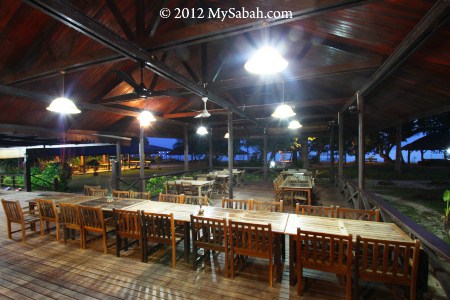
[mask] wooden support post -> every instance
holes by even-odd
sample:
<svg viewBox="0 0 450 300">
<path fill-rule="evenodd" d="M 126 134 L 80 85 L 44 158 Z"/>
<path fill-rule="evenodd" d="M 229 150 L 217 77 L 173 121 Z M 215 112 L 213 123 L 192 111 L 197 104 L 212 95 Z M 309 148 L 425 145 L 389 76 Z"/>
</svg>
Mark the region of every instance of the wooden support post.
<svg viewBox="0 0 450 300">
<path fill-rule="evenodd" d="M 267 182 L 268 180 L 268 163 L 267 159 L 268 149 L 268 137 L 267 126 L 264 130 L 263 143 L 263 178 L 264 182 Z"/>
<path fill-rule="evenodd" d="M 358 187 L 360 191 L 363 191 L 365 187 L 365 134 L 364 119 L 365 115 L 364 98 L 358 91 L 357 96 L 358 118 Z M 359 208 L 363 207 L 360 198 L 359 204 Z"/>
<path fill-rule="evenodd" d="M 303 168 L 307 168 L 306 169 L 310 167 L 308 156 L 308 137 L 306 136 L 302 136 L 301 139 L 301 157 L 303 164 Z"/>
<path fill-rule="evenodd" d="M 188 130 L 187 125 L 185 125 L 184 130 L 184 171 L 189 171 L 189 164 L 188 147 Z"/>
<path fill-rule="evenodd" d="M 144 192 L 145 190 L 145 183 L 144 179 L 145 175 L 145 157 L 144 138 L 144 127 L 142 126 L 140 126 L 140 140 L 139 144 L 140 170 L 140 183 L 139 188 L 141 192 Z"/>
<path fill-rule="evenodd" d="M 402 154 L 401 150 L 402 130 L 402 124 L 398 124 L 396 128 L 396 150 L 395 169 L 395 173 L 399 175 L 400 174 L 402 173 Z"/>
<path fill-rule="evenodd" d="M 338 148 L 339 153 L 338 172 L 341 177 L 343 175 L 344 157 L 344 121 L 343 114 L 342 112 L 338 112 L 338 116 L 339 134 L 339 142 Z"/>
<path fill-rule="evenodd" d="M 31 180 L 30 161 L 28 151 L 27 149 L 24 156 L 23 168 L 24 174 L 24 188 L 26 192 L 31 192 L 32 188 L 31 187 Z"/>
<path fill-rule="evenodd" d="M 228 180 L 228 184 L 229 198 L 233 200 L 233 160 L 234 156 L 233 149 L 233 136 L 234 138 L 233 130 L 233 126 L 232 122 L 233 118 L 232 112 L 230 109 L 228 112 L 228 131 L 229 135 L 228 142 L 228 173 L 229 175 Z"/>
<path fill-rule="evenodd" d="M 116 160 L 118 163 L 118 170 L 116 172 L 116 176 L 119 177 L 121 176 L 122 160 L 121 150 L 121 146 L 119 142 L 117 142 L 116 145 Z"/>
</svg>

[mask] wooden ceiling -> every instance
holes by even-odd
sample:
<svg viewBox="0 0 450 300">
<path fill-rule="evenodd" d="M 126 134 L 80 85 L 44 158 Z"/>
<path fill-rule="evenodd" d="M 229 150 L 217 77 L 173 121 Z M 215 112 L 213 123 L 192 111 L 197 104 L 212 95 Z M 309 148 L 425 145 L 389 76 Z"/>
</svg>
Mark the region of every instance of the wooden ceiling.
<svg viewBox="0 0 450 300">
<path fill-rule="evenodd" d="M 195 116 L 203 109 L 202 94 L 210 97 L 207 106 L 212 116 L 202 122 L 212 129 L 214 138 L 222 138 L 227 129 L 228 111 L 232 111 L 235 136 L 252 137 L 261 136 L 265 128 L 273 135 L 292 135 L 286 128 L 287 124 L 276 121 L 270 116 L 277 104 L 285 102 L 293 106 L 303 127 L 296 135 L 328 132 L 330 121 L 336 120 L 339 111 L 343 112 L 347 128 L 356 128 L 355 116 L 347 113 L 347 108 L 355 104 L 355 93 L 360 91 L 365 101 L 367 131 L 385 128 L 417 118 L 450 110 L 450 1 L 393 0 L 381 1 L 348 1 L 314 0 L 307 1 L 257 0 L 244 1 L 192 0 L 79 1 L 35 0 L 2 0 L 0 4 L 0 66 L 0 146 L 51 144 L 59 142 L 112 142 L 138 136 L 139 126 L 136 117 L 143 108 L 152 111 L 158 118 L 147 131 L 148 136 L 182 138 L 185 125 L 193 131 L 200 122 Z M 264 41 L 269 41 L 289 62 L 288 68 L 280 74 L 262 77 L 250 74 L 243 68 L 244 63 Z M 177 8 L 196 12 L 232 8 L 239 11 L 244 7 L 246 11 L 292 11 L 292 19 L 271 19 L 229 18 L 222 20 L 210 18 L 174 18 Z M 65 73 L 65 94 L 75 101 L 83 113 L 65 117 L 45 110 L 52 99 L 62 94 L 62 69 Z M 139 61 L 145 63 L 144 83 L 153 93 L 145 99 L 137 97 L 132 87 L 116 75 L 115 70 L 123 71 L 140 83 Z M 163 7 L 171 9 L 172 17 L 162 19 L 159 12 Z"/>
</svg>

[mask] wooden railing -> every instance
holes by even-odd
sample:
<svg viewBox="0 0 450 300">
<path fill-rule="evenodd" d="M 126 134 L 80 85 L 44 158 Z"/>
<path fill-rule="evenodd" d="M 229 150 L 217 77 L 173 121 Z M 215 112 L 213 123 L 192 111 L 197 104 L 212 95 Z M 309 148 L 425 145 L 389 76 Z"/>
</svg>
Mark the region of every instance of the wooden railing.
<svg viewBox="0 0 450 300">
<path fill-rule="evenodd" d="M 0 188 L 2 189 L 8 187 L 9 187 L 13 189 L 19 188 L 23 188 L 23 179 L 21 184 L 19 184 L 17 179 L 20 178 L 24 179 L 22 178 L 24 177 L 23 174 L 0 174 Z M 5 178 L 6 180 L 7 178 L 11 178 L 11 183 L 9 183 L 5 182 Z"/>
<path fill-rule="evenodd" d="M 383 221 L 396 223 L 400 227 L 413 238 L 421 241 L 422 248 L 428 256 L 430 266 L 435 276 L 441 283 L 446 294 L 450 299 L 450 245 L 438 237 L 421 226 L 389 204 L 380 197 L 369 191 L 359 189 L 357 183 L 347 177 L 338 175 L 337 173 L 333 173 L 335 182 L 341 194 L 347 202 L 351 203 L 355 208 L 366 209 L 379 208 Z"/>
</svg>

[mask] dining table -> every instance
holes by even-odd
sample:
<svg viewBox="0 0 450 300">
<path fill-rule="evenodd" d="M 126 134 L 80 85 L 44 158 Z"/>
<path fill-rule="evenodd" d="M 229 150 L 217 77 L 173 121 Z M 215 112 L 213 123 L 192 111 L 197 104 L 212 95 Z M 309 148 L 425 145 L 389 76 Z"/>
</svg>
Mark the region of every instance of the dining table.
<svg viewBox="0 0 450 300">
<path fill-rule="evenodd" d="M 202 191 L 204 187 L 208 187 L 215 181 L 211 180 L 198 180 L 182 179 L 178 179 L 180 180 L 175 180 L 175 184 L 181 185 L 183 183 L 189 183 L 195 188 L 197 188 L 198 197 L 203 195 Z"/>
<path fill-rule="evenodd" d="M 306 192 L 307 194 L 307 205 L 311 205 L 311 197 L 313 186 L 312 181 L 308 178 L 303 179 L 299 179 L 298 177 L 292 175 L 287 177 L 283 181 L 280 186 L 280 187 L 282 194 L 283 200 L 285 196 L 285 195 L 289 193 L 296 192 Z"/>
<path fill-rule="evenodd" d="M 381 240 L 411 242 L 412 240 L 405 232 L 394 223 L 347 219 L 314 216 L 293 214 L 289 214 L 289 216 L 285 230 L 285 234 L 289 236 L 289 248 L 290 252 L 289 267 L 290 271 L 289 276 L 291 285 L 295 284 L 296 277 L 294 253 L 295 253 L 294 241 L 296 240 L 297 228 L 307 231 L 311 231 L 330 234 L 345 235 L 352 234 L 353 243 L 356 241 L 356 236 L 359 235 L 365 238 L 371 238 Z"/>
</svg>

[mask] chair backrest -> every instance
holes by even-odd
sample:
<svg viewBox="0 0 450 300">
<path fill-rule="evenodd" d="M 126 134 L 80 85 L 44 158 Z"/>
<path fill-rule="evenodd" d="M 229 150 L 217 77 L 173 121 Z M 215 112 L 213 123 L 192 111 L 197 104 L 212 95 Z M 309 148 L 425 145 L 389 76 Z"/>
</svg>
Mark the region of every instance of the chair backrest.
<svg viewBox="0 0 450 300">
<path fill-rule="evenodd" d="M 207 174 L 204 174 L 197 176 L 197 180 L 202 181 L 206 181 L 208 180 L 208 176 Z"/>
<path fill-rule="evenodd" d="M 142 192 L 130 191 L 130 198 L 139 199 L 147 200 L 151 200 L 151 193 L 149 192 Z"/>
<path fill-rule="evenodd" d="M 182 178 L 180 179 L 185 180 L 193 180 L 195 179 L 191 176 L 182 176 Z"/>
<path fill-rule="evenodd" d="M 340 207 L 338 206 L 336 209 L 336 216 L 337 218 L 350 219 L 359 220 L 376 221 L 380 221 L 380 213 L 378 209 L 372 210 L 364 210 L 348 208 Z"/>
<path fill-rule="evenodd" d="M 176 182 L 173 180 L 169 181 L 167 181 L 165 185 L 165 188 L 166 194 L 177 194 L 177 191 Z"/>
<path fill-rule="evenodd" d="M 228 199 L 223 197 L 222 200 L 222 208 L 242 209 L 244 210 L 251 209 L 251 200 L 246 200 Z"/>
<path fill-rule="evenodd" d="M 173 247 L 175 247 L 175 224 L 174 220 L 173 213 L 169 214 L 164 214 L 150 213 L 141 211 L 140 217 L 141 217 L 140 223 L 142 227 L 141 229 L 145 240 L 156 243 L 172 244 Z"/>
<path fill-rule="evenodd" d="M 191 215 L 191 226 L 192 240 L 195 245 L 195 247 L 224 252 L 228 250 L 228 228 L 226 219 L 220 219 L 208 218 L 197 216 Z"/>
<path fill-rule="evenodd" d="M 257 211 L 262 211 L 279 212 L 283 212 L 283 200 L 277 201 L 272 201 L 256 200 L 252 200 L 251 203 L 251 209 Z"/>
<path fill-rule="evenodd" d="M 192 186 L 191 182 L 184 182 L 182 181 L 181 183 L 183 191 L 184 194 L 189 195 L 196 195 L 197 193 L 197 189 Z"/>
<path fill-rule="evenodd" d="M 112 193 L 113 197 L 126 198 L 130 198 L 130 191 L 113 190 L 112 189 Z"/>
<path fill-rule="evenodd" d="M 2 199 L 2 204 L 8 221 L 10 222 L 22 224 L 24 221 L 24 217 L 22 209 L 19 201 L 17 200 L 14 201 Z"/>
<path fill-rule="evenodd" d="M 83 226 L 85 230 L 96 232 L 102 232 L 107 229 L 105 229 L 105 225 L 103 213 L 101 207 L 97 206 L 87 206 L 79 205 L 80 214 L 82 221 Z"/>
<path fill-rule="evenodd" d="M 42 220 L 55 222 L 58 221 L 58 214 L 55 203 L 53 200 L 48 199 L 37 199 L 36 201 L 40 217 Z"/>
<path fill-rule="evenodd" d="M 91 195 L 89 196 L 100 197 L 106 197 L 108 193 L 108 189 L 91 189 Z"/>
<path fill-rule="evenodd" d="M 175 183 L 176 193 L 176 194 L 181 195 L 179 194 L 183 194 L 183 187 L 181 183 Z"/>
<path fill-rule="evenodd" d="M 141 232 L 142 227 L 140 223 L 140 211 L 122 210 L 117 209 L 113 209 L 113 217 L 115 222 L 116 230 L 116 235 L 117 235 L 123 238 L 127 238 L 140 239 L 142 236 L 142 230 Z"/>
<path fill-rule="evenodd" d="M 358 279 L 410 286 L 410 299 L 415 299 L 416 283 L 418 268 L 420 243 L 417 239 L 413 242 L 405 242 L 389 241 L 374 239 L 364 238 L 358 235 L 356 239 L 355 260 L 355 274 Z"/>
<path fill-rule="evenodd" d="M 60 216 L 60 220 L 66 227 L 73 228 L 81 228 L 82 224 L 81 222 L 81 218 L 78 206 L 77 204 L 67 203 L 61 203 L 59 204 Z"/>
<path fill-rule="evenodd" d="M 329 217 L 333 218 L 335 209 L 333 206 L 328 207 L 326 206 L 319 206 L 305 205 L 301 205 L 297 204 L 296 207 L 296 214 L 306 215 L 317 216 L 325 217 Z"/>
<path fill-rule="evenodd" d="M 160 193 L 159 196 L 159 201 L 162 202 L 167 202 L 172 203 L 183 204 L 185 195 L 183 194 L 178 195 L 172 194 L 164 194 Z"/>
<path fill-rule="evenodd" d="M 94 189 L 101 189 L 101 185 L 84 185 L 84 195 L 89 196 L 91 196 L 91 190 Z"/>
<path fill-rule="evenodd" d="M 352 235 L 339 235 L 307 231 L 302 231 L 299 227 L 297 230 L 297 246 L 298 264 L 306 268 L 325 271 L 340 274 L 346 274 L 351 272 L 352 264 Z"/>
<path fill-rule="evenodd" d="M 273 240 L 271 224 L 262 224 L 241 222 L 229 220 L 229 236 L 230 246 L 232 253 L 264 258 L 271 258 L 273 250 Z"/>
<path fill-rule="evenodd" d="M 205 206 L 209 205 L 207 195 L 203 196 L 184 195 L 184 204 L 200 205 Z"/>
</svg>

